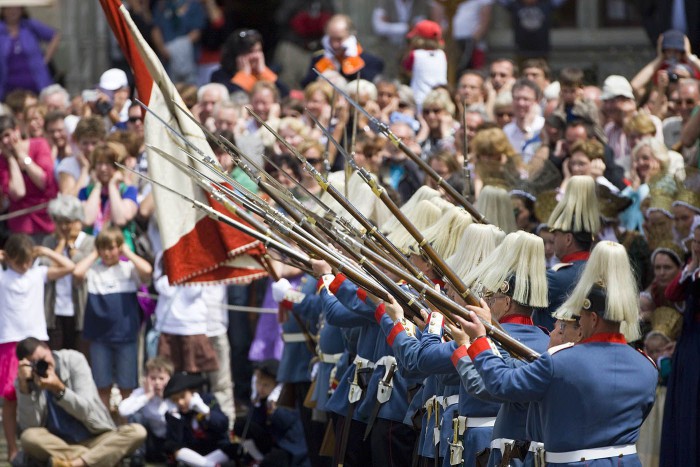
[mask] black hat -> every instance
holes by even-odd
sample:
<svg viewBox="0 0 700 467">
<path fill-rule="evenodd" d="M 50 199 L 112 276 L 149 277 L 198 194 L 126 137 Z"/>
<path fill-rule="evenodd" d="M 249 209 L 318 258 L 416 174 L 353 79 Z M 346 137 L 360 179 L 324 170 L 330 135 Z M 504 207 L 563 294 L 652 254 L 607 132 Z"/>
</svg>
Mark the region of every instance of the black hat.
<svg viewBox="0 0 700 467">
<path fill-rule="evenodd" d="M 592 287 L 586 299 L 584 300 L 582 308 L 587 311 L 597 313 L 599 316 L 606 317 L 606 308 L 607 292 L 604 287 L 597 283 L 592 286 Z"/>
<path fill-rule="evenodd" d="M 276 380 L 279 366 L 279 361 L 275 359 L 268 359 L 259 362 L 254 365 L 254 368 L 259 371 L 264 375 Z"/>
<path fill-rule="evenodd" d="M 183 372 L 179 373 L 175 373 L 170 379 L 164 390 L 164 398 L 168 398 L 182 391 L 197 389 L 203 386 L 208 381 L 198 374 Z"/>
</svg>

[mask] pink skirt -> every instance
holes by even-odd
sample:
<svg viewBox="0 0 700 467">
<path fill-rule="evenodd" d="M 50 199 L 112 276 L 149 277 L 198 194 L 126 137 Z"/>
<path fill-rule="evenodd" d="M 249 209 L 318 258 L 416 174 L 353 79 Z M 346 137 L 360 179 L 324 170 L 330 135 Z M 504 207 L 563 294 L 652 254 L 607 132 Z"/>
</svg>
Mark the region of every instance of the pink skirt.
<svg viewBox="0 0 700 467">
<path fill-rule="evenodd" d="M 14 381 L 17 375 L 18 369 L 18 362 L 15 351 L 17 342 L 0 343 L 0 397 L 7 400 L 13 401 L 17 399 L 14 386 Z"/>
</svg>

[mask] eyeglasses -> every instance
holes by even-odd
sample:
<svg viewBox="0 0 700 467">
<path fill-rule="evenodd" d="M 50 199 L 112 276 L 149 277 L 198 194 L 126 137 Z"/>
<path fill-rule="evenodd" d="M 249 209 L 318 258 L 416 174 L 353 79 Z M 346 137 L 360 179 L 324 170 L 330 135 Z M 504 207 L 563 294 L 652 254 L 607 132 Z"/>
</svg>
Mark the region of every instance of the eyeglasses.
<svg viewBox="0 0 700 467">
<path fill-rule="evenodd" d="M 436 114 L 440 113 L 443 109 L 437 108 L 425 108 L 421 111 L 425 114 L 429 114 L 432 113 Z"/>
<path fill-rule="evenodd" d="M 696 105 L 696 101 L 693 99 L 676 99 L 671 102 L 675 103 L 677 105 L 681 105 L 685 104 L 687 106 L 694 106 Z"/>
<path fill-rule="evenodd" d="M 489 307 L 491 307 L 495 304 L 498 299 L 502 299 L 509 298 L 505 295 L 490 295 L 492 296 L 484 297 L 484 300 Z"/>
<path fill-rule="evenodd" d="M 313 158 L 307 158 L 306 160 L 312 165 L 314 165 L 322 163 L 324 161 L 321 159 Z"/>
<path fill-rule="evenodd" d="M 142 117 L 135 116 L 131 116 L 133 117 L 129 117 L 128 120 L 129 123 L 135 123 L 138 121 L 144 122 Z"/>
</svg>

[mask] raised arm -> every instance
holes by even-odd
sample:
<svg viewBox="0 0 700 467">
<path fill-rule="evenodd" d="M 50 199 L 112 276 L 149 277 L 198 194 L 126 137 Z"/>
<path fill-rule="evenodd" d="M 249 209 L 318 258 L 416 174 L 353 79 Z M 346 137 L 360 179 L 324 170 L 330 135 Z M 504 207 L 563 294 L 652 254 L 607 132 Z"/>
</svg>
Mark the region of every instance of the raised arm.
<svg viewBox="0 0 700 467">
<path fill-rule="evenodd" d="M 120 189 L 120 184 L 123 180 L 123 174 L 118 170 L 108 183 L 108 190 L 111 213 L 111 220 L 113 224 L 122 227 L 124 226 L 134 218 L 138 210 L 138 206 L 136 202 L 129 198 L 123 198 Z"/>
<path fill-rule="evenodd" d="M 76 265 L 68 258 L 45 246 L 36 246 L 34 252 L 36 256 L 44 256 L 51 260 L 53 264 L 47 269 L 47 281 L 54 281 L 63 277 L 73 272 Z"/>
<path fill-rule="evenodd" d="M 150 282 L 151 276 L 153 272 L 153 269 L 150 263 L 146 260 L 137 255 L 124 243 L 121 248 L 121 253 L 134 264 L 137 273 L 139 278 L 140 282 L 146 284 Z"/>
<path fill-rule="evenodd" d="M 98 255 L 96 249 L 87 256 L 76 264 L 73 273 L 73 278 L 79 281 L 84 281 L 87 272 L 97 259 Z"/>
</svg>

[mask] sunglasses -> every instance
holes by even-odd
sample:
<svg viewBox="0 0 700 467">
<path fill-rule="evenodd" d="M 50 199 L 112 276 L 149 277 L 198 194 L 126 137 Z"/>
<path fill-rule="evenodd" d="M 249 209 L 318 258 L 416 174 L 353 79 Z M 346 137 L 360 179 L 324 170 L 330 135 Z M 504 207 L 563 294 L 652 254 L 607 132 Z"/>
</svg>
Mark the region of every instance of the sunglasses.
<svg viewBox="0 0 700 467">
<path fill-rule="evenodd" d="M 425 114 L 429 114 L 432 113 L 436 114 L 440 113 L 443 109 L 437 108 L 426 108 L 421 111 Z"/>
<path fill-rule="evenodd" d="M 135 117 L 129 117 L 128 120 L 129 123 L 135 123 L 138 121 L 144 122 L 142 117 L 138 117 L 134 116 Z"/>
</svg>

